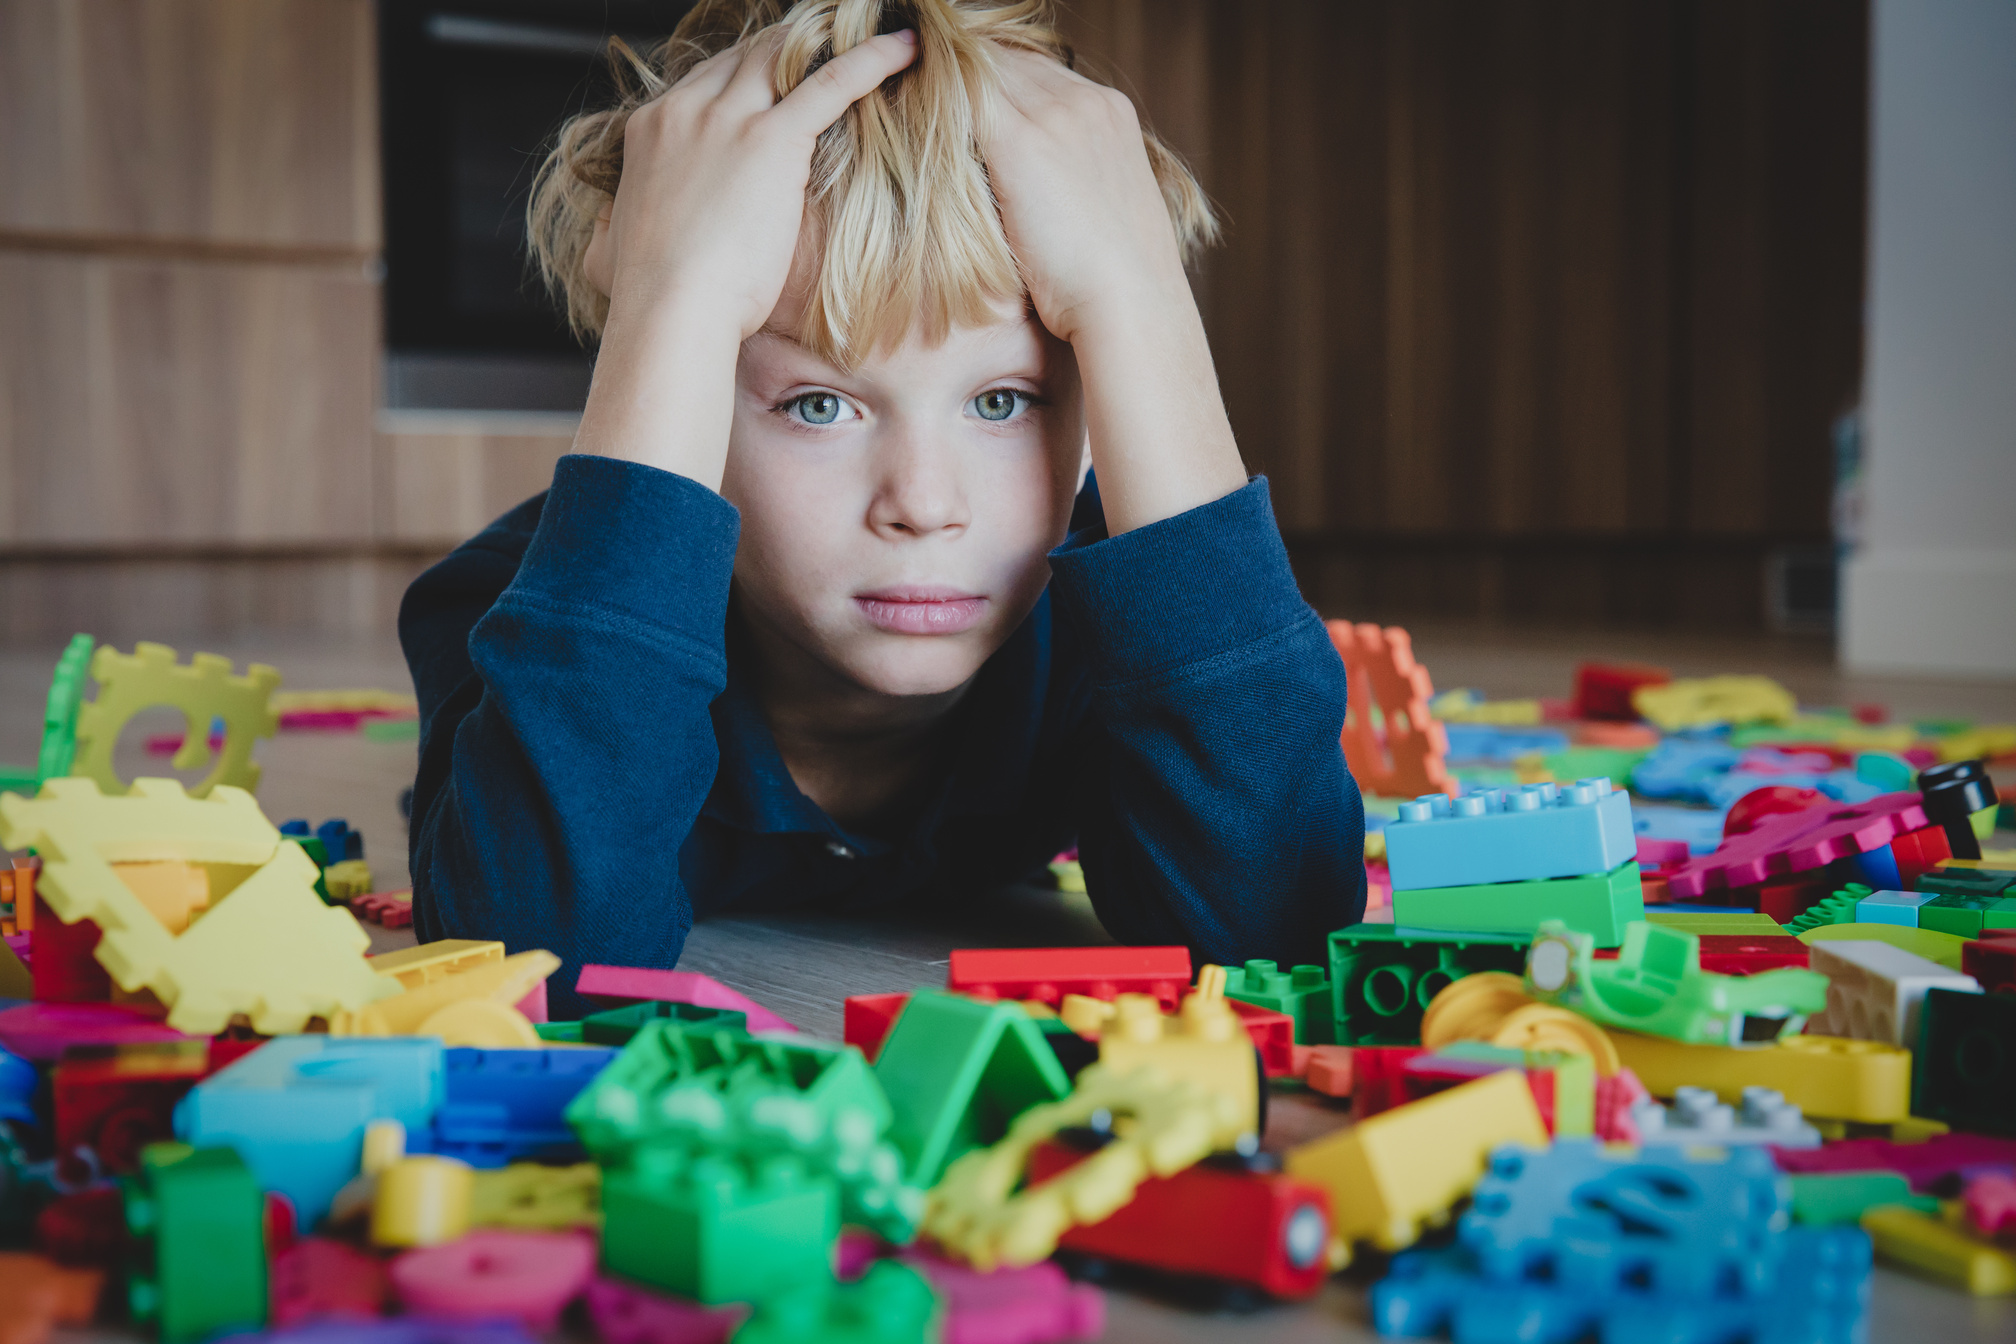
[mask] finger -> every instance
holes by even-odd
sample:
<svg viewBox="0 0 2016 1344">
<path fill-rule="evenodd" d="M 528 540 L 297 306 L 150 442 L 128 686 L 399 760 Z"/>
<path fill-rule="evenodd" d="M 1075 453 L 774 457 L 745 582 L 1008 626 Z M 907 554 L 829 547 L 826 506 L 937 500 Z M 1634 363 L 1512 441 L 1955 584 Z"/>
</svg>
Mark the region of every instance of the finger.
<svg viewBox="0 0 2016 1344">
<path fill-rule="evenodd" d="M 917 50 L 914 32 L 906 31 L 873 37 L 826 62 L 776 105 L 773 114 L 809 140 L 839 119 L 852 104 L 876 88 L 882 81 L 913 63 Z"/>
<path fill-rule="evenodd" d="M 693 66 L 671 87 L 675 90 L 709 98 L 716 96 L 726 87 L 745 62 L 746 47 L 740 43 L 718 52 Z"/>
<path fill-rule="evenodd" d="M 777 54 L 784 40 L 782 26 L 771 26 L 736 47 L 742 54 L 741 63 L 723 89 L 723 97 L 745 104 L 756 110 L 768 109 L 776 100 L 774 90 L 774 70 Z"/>
</svg>

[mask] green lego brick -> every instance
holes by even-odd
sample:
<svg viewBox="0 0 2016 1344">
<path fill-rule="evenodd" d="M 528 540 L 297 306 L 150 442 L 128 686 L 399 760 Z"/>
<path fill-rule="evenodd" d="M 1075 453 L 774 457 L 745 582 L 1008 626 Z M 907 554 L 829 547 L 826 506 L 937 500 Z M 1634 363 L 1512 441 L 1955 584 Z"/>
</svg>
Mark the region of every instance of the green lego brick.
<svg viewBox="0 0 2016 1344">
<path fill-rule="evenodd" d="M 1000 1140 L 1015 1117 L 1034 1105 L 1063 1098 L 1072 1086 L 1040 1029 L 1017 1004 L 983 1002 L 930 989 L 914 992 L 885 1041 L 873 1067 L 895 1113 L 891 1134 L 904 1155 L 913 1184 L 924 1187 L 935 1184 L 947 1166 L 964 1153 Z"/>
<path fill-rule="evenodd" d="M 1668 911 L 1654 907 L 1646 911 L 1646 920 L 1652 923 L 1700 935 L 1787 936 L 1787 929 L 1768 916 L 1760 913 L 1732 910 L 1726 912 Z"/>
<path fill-rule="evenodd" d="M 1577 931 L 1589 933 L 1602 948 L 1621 945 L 1626 928 L 1645 919 L 1640 871 L 1636 862 L 1628 862 L 1607 873 L 1543 880 L 1393 891 L 1392 904 L 1395 926 L 1412 929 L 1514 933 L 1529 936 L 1545 921 L 1558 919 Z"/>
<path fill-rule="evenodd" d="M 1914 1196 L 1905 1177 L 1895 1172 L 1846 1172 L 1836 1173 L 1795 1174 L 1789 1177 L 1792 1190 L 1792 1213 L 1796 1222 L 1813 1226 L 1858 1226 L 1861 1214 L 1871 1208 L 1902 1204 L 1936 1216 L 1940 1206 L 1936 1196 Z"/>
<path fill-rule="evenodd" d="M 1984 928 L 2016 928 L 2016 898 L 1963 894 L 1942 894 L 1918 909 L 1918 927 L 1971 939 L 1980 937 Z"/>
<path fill-rule="evenodd" d="M 1249 960 L 1239 969 L 1227 968 L 1226 997 L 1287 1014 L 1294 1019 L 1294 1041 L 1303 1045 L 1330 1044 L 1334 1039 L 1330 984 L 1323 968 L 1311 965 L 1299 965 L 1284 973 L 1276 962 L 1269 960 Z"/>
<path fill-rule="evenodd" d="M 1992 897 L 2000 895 L 2010 888 L 2013 879 L 2011 874 L 1997 870 L 1962 868 L 1943 868 L 1919 877 L 1916 889 L 1920 892 L 1941 895 Z"/>
<path fill-rule="evenodd" d="M 268 1298 L 264 1195 L 237 1152 L 227 1148 L 195 1149 L 180 1143 L 156 1143 L 142 1149 L 138 1175 L 122 1182 L 126 1228 L 135 1241 L 136 1255 L 129 1269 L 129 1305 L 135 1322 L 154 1326 L 163 1344 L 192 1344 L 227 1331 L 257 1329 L 267 1322 Z"/>
<path fill-rule="evenodd" d="M 583 1041 L 592 1045 L 626 1046 L 648 1022 L 667 1019 L 687 1025 L 746 1031 L 746 1014 L 740 1011 L 666 1001 L 646 1001 L 589 1015 L 581 1023 Z"/>
<path fill-rule="evenodd" d="M 1861 923 L 1858 917 L 1860 901 L 1875 893 L 1873 889 L 1863 884 L 1855 883 L 1847 886 L 1812 906 L 1784 926 L 1785 930 L 1795 935 L 1824 925 Z M 1688 929 L 1698 934 L 1712 931 L 1703 929 Z"/>
<path fill-rule="evenodd" d="M 623 1168 L 605 1171 L 602 1186 L 602 1264 L 611 1272 L 703 1303 L 756 1302 L 831 1281 L 830 1249 L 839 1232 L 839 1191 L 833 1178 L 792 1157 L 779 1155 L 753 1160 L 661 1142 L 640 1146 Z"/>
<path fill-rule="evenodd" d="M 910 1266 L 888 1259 L 875 1262 L 860 1280 L 826 1291 L 808 1291 L 778 1298 L 760 1306 L 733 1336 L 737 1344 L 934 1344 L 941 1338 L 942 1308 L 926 1279 Z"/>
<path fill-rule="evenodd" d="M 536 1033 L 542 1041 L 550 1043 L 575 1044 L 585 1044 L 584 1026 L 581 1021 L 535 1023 L 534 1028 Z"/>
<path fill-rule="evenodd" d="M 1418 1045 L 1421 1014 L 1433 997 L 1453 981 L 1478 971 L 1520 971 L 1530 939 L 1520 935 L 1487 933 L 1440 933 L 1402 929 L 1382 924 L 1357 924 L 1329 934 L 1330 975 L 1336 1043 L 1346 1045 Z"/>
</svg>

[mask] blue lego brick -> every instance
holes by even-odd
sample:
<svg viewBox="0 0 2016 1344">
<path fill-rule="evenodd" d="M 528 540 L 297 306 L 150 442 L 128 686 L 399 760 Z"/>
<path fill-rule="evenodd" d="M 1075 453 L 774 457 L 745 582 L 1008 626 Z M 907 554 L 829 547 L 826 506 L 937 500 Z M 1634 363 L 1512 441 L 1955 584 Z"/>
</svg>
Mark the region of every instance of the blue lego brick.
<svg viewBox="0 0 2016 1344">
<path fill-rule="evenodd" d="M 332 864 L 349 860 L 362 860 L 365 856 L 363 835 L 350 828 L 345 819 L 329 819 L 311 830 L 307 820 L 297 818 L 283 822 L 279 828 L 281 834 L 302 839 L 315 838 L 321 841 L 327 863 Z"/>
<path fill-rule="evenodd" d="M 39 1083 L 39 1076 L 33 1064 L 0 1046 L 0 1121 L 17 1121 L 33 1124 L 36 1118 L 32 1102 Z"/>
<path fill-rule="evenodd" d="M 336 1192 L 359 1171 L 364 1129 L 374 1119 L 398 1119 L 410 1135 L 424 1135 L 444 1098 L 443 1045 L 435 1038 L 340 1038 L 308 1035 L 276 1038 L 194 1087 L 174 1109 L 176 1136 L 197 1146 L 228 1146 L 237 1149 L 264 1189 L 281 1191 L 293 1202 L 301 1227 L 312 1228 L 327 1211 Z"/>
<path fill-rule="evenodd" d="M 1894 891 L 1902 888 L 1903 878 L 1898 863 L 1890 846 L 1885 844 L 1851 857 L 1848 862 L 1854 869 L 1853 880 L 1862 882 L 1878 891 Z"/>
<path fill-rule="evenodd" d="M 1462 1246 L 1412 1251 L 1395 1258 L 1389 1276 L 1372 1289 L 1372 1314 L 1380 1334 L 1413 1337 L 1446 1334 L 1458 1344 L 1561 1344 L 1590 1338 L 1613 1344 L 1864 1344 L 1870 1284 L 1871 1245 L 1860 1228 L 1796 1228 L 1783 1234 L 1778 1278 L 1769 1292 L 1747 1297 L 1721 1289 L 1693 1297 L 1664 1295 L 1635 1284 L 1594 1286 L 1572 1278 L 1494 1281 L 1483 1276 L 1474 1253 Z M 1593 1242 L 1575 1248 L 1600 1261 L 1605 1247 Z"/>
<path fill-rule="evenodd" d="M 1896 890 L 1878 890 L 1860 901 L 1855 908 L 1855 923 L 1879 923 L 1918 927 L 1918 908 L 1934 899 L 1933 894 Z"/>
<path fill-rule="evenodd" d="M 610 1048 L 546 1049 L 481 1049 L 457 1047 L 445 1051 L 444 1099 L 425 1142 L 435 1154 L 456 1158 L 474 1167 L 490 1169 L 526 1159 L 558 1164 L 585 1160 L 586 1154 L 564 1116 L 565 1108 L 620 1052 Z"/>
<path fill-rule="evenodd" d="M 1628 798 L 1605 777 L 1561 787 L 1551 784 L 1530 785 L 1507 792 L 1492 789 L 1454 799 L 1434 794 L 1402 806 L 1400 818 L 1385 829 L 1389 869 L 1395 890 L 1458 887 L 1607 873 L 1636 858 L 1636 841 Z"/>
</svg>

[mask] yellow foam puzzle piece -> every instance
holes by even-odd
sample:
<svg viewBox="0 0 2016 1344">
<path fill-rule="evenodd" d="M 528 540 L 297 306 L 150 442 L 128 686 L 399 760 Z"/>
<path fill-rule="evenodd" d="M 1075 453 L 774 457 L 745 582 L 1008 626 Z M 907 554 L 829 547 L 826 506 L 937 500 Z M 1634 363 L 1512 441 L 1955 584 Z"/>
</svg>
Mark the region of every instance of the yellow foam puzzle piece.
<svg viewBox="0 0 2016 1344">
<path fill-rule="evenodd" d="M 106 794 L 123 792 L 126 787 L 114 770 L 113 753 L 121 732 L 135 714 L 150 707 L 167 706 L 181 710 L 186 721 L 183 744 L 171 763 L 178 770 L 196 770 L 212 760 L 209 739 L 212 719 L 224 719 L 224 744 L 210 773 L 187 793 L 201 800 L 220 784 L 255 791 L 262 769 L 251 758 L 254 739 L 276 734 L 279 718 L 270 701 L 282 678 L 273 667 L 253 663 L 244 675 L 233 675 L 231 661 L 215 654 L 196 653 L 187 665 L 178 665 L 174 648 L 141 641 L 130 655 L 104 645 L 94 654 L 90 670 L 99 687 L 96 699 L 82 706 L 77 719 L 76 750 L 70 774 L 92 778 Z"/>
<path fill-rule="evenodd" d="M 1716 723 L 1788 723 L 1797 715 L 1797 702 L 1790 692 L 1770 678 L 1759 676 L 1720 676 L 1697 679 L 1684 679 L 1658 685 L 1642 686 L 1633 691 L 1632 704 L 1639 714 L 1667 732 Z"/>
<path fill-rule="evenodd" d="M 37 849 L 45 863 L 36 890 L 50 910 L 68 923 L 90 918 L 103 930 L 95 956 L 123 991 L 149 990 L 170 1007 L 168 1025 L 193 1035 L 215 1035 L 243 1013 L 262 1034 L 299 1033 L 313 1017 L 354 1011 L 400 989 L 396 982 L 376 975 L 363 955 L 370 939 L 346 910 L 324 905 L 314 891 L 317 868 L 298 846 L 281 844 L 279 834 L 244 790 L 220 785 L 207 800 L 190 797 L 176 779 L 138 779 L 127 793 L 106 796 L 90 778 L 48 780 L 34 799 L 0 794 L 0 846 Z M 112 868 L 113 863 L 184 861 L 208 868 L 213 883 L 210 903 L 180 936 L 172 933 Z"/>
</svg>

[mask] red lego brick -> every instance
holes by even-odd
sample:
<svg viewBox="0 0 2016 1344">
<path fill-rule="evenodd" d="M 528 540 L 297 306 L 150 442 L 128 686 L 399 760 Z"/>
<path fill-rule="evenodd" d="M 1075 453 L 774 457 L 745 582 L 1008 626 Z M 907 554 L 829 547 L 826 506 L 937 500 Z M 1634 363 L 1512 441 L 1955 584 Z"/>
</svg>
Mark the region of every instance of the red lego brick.
<svg viewBox="0 0 2016 1344">
<path fill-rule="evenodd" d="M 2016 995 L 2016 937 L 1971 939 L 1961 948 L 1961 969 L 1980 983 L 1984 992 Z"/>
<path fill-rule="evenodd" d="M 882 1044 L 910 997 L 906 992 L 849 996 L 843 1002 L 843 1041 L 858 1048 L 871 1062 L 876 1058 Z"/>
<path fill-rule="evenodd" d="M 1354 1119 L 1362 1120 L 1404 1104 L 1408 1099 L 1404 1084 L 1404 1071 L 1407 1061 L 1427 1052 L 1421 1046 L 1371 1046 L 1354 1048 L 1352 1063 L 1354 1077 L 1352 1114 Z"/>
<path fill-rule="evenodd" d="M 111 993 L 110 977 L 93 955 L 102 933 L 98 925 L 89 919 L 67 924 L 56 917 L 38 895 L 34 900 L 35 913 L 31 936 L 31 973 L 37 1002 L 76 1003 L 109 1001 Z"/>
<path fill-rule="evenodd" d="M 61 1265 L 81 1267 L 118 1268 L 126 1249 L 127 1237 L 123 1193 L 116 1185 L 106 1184 L 58 1198 L 42 1208 L 34 1221 L 33 1236 L 36 1248 Z"/>
<path fill-rule="evenodd" d="M 983 999 L 1035 1000 L 1055 1007 L 1065 994 L 1078 994 L 1109 1001 L 1122 993 L 1154 994 L 1165 1012 L 1172 1011 L 1192 980 L 1189 949 L 1179 947 L 1092 947 L 1012 949 L 962 949 L 951 951 L 946 988 Z"/>
<path fill-rule="evenodd" d="M 1240 1018 L 1260 1055 L 1264 1072 L 1270 1078 L 1295 1076 L 1297 1061 L 1294 1039 L 1294 1020 L 1290 1015 L 1234 999 L 1227 998 L 1226 1003 Z"/>
<path fill-rule="evenodd" d="M 1952 857 L 1949 839 L 1943 827 L 1930 826 L 1903 834 L 1892 840 L 1891 845 L 1904 890 L 1916 890 L 1916 881 Z"/>
<path fill-rule="evenodd" d="M 1632 693 L 1639 687 L 1664 684 L 1672 680 L 1670 670 L 1650 665 L 1631 663 L 1608 664 L 1589 662 L 1578 665 L 1575 674 L 1573 712 L 1578 719 L 1632 721 L 1641 718 L 1632 703 Z"/>
<path fill-rule="evenodd" d="M 1808 965 L 1808 946 L 1796 937 L 1772 935 L 1700 935 L 1701 969 L 1717 974 L 1745 975 L 1787 967 L 1805 969 Z"/>
<path fill-rule="evenodd" d="M 1346 1046 L 1320 1045 L 1311 1048 L 1311 1055 L 1303 1076 L 1305 1084 L 1310 1090 L 1330 1097 L 1349 1097 L 1354 1087 L 1354 1048 Z"/>
<path fill-rule="evenodd" d="M 1192 1278 L 1205 1278 L 1256 1288 L 1274 1297 L 1293 1299 L 1314 1295 L 1328 1278 L 1327 1247 L 1332 1226 L 1328 1193 L 1321 1187 L 1279 1173 L 1243 1170 L 1210 1160 L 1172 1175 L 1144 1180 L 1128 1203 L 1100 1222 L 1072 1228 L 1059 1238 L 1060 1249 Z M 1031 1183 L 1046 1180 L 1083 1160 L 1090 1151 L 1058 1140 L 1042 1142 L 1032 1153 L 1029 1172 Z"/>
<path fill-rule="evenodd" d="M 172 1113 L 177 1102 L 196 1083 L 264 1042 L 221 1039 L 71 1047 L 51 1074 L 54 1143 L 59 1159 L 69 1167 L 88 1169 L 94 1157 L 98 1173 L 108 1175 L 137 1171 L 139 1150 L 149 1143 L 173 1138 Z"/>
<path fill-rule="evenodd" d="M 384 927 L 393 929 L 411 926 L 412 920 L 412 898 L 410 888 L 395 892 L 373 893 L 352 898 L 347 906 L 357 918 L 379 923 Z"/>
<path fill-rule="evenodd" d="M 1789 923 L 1832 894 L 1833 884 L 1825 880 L 1789 880 L 1765 883 L 1757 889 L 1755 909 L 1781 924 Z"/>
</svg>

